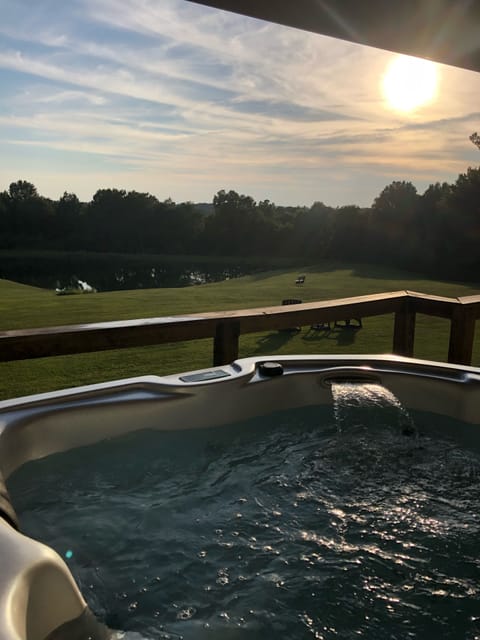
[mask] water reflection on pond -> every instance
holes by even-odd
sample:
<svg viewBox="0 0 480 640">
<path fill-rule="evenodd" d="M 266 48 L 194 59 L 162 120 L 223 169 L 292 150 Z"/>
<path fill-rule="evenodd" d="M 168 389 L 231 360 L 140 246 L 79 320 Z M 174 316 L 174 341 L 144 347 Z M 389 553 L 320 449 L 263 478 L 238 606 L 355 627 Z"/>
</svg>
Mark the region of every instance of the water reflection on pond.
<svg viewBox="0 0 480 640">
<path fill-rule="evenodd" d="M 269 268 L 267 264 L 227 261 L 204 258 L 188 258 L 176 259 L 151 256 L 124 256 L 112 254 L 69 254 L 47 255 L 1 254 L 0 259 L 0 278 L 49 289 L 62 289 L 75 286 L 80 279 L 98 291 L 109 291 L 147 288 L 178 287 L 197 285 L 226 280 Z"/>
</svg>

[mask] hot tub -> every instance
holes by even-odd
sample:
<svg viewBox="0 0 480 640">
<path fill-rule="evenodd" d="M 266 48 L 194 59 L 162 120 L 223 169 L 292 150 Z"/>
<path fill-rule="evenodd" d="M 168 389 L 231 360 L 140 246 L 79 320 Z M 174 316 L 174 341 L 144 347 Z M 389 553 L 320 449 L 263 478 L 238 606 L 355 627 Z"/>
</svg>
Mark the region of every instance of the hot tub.
<svg viewBox="0 0 480 640">
<path fill-rule="evenodd" d="M 30 461 L 126 434 L 133 431 L 152 430 L 172 431 L 210 428 L 270 414 L 274 411 L 332 404 L 332 388 L 346 384 L 379 384 L 391 391 L 404 408 L 415 412 L 416 428 L 427 431 L 442 430 L 469 447 L 479 448 L 480 442 L 480 373 L 478 369 L 395 357 L 305 357 L 285 356 L 274 359 L 254 358 L 240 360 L 230 365 L 160 378 L 152 376 L 122 380 L 0 402 L 0 466 L 2 478 L 0 498 L 0 556 L 3 562 L 0 577 L 0 640 L 59 640 L 63 638 L 108 638 L 110 633 L 91 613 L 65 561 L 51 548 L 24 535 L 4 483 L 18 469 Z M 423 420 L 422 415 L 442 415 L 441 421 Z"/>
</svg>

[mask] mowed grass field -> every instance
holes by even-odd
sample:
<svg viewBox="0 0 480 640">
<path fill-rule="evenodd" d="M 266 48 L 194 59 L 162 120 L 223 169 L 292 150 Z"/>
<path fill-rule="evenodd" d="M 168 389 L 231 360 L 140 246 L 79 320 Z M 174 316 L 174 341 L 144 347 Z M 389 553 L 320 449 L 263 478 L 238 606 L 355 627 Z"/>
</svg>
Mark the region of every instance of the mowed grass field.
<svg viewBox="0 0 480 640">
<path fill-rule="evenodd" d="M 0 279 L 0 331 L 15 329 L 162 316 L 278 305 L 285 298 L 298 298 L 305 302 L 408 289 L 425 293 L 455 297 L 480 293 L 480 285 L 435 281 L 400 271 L 365 265 L 347 267 L 330 264 L 296 270 L 271 271 L 217 283 L 178 289 L 151 289 L 68 296 L 56 296 L 53 292 Z M 0 363 L 0 399 L 138 375 L 160 375 L 208 367 L 212 365 L 213 339 L 147 347 L 15 362 Z M 336 329 L 329 332 L 314 332 L 305 327 L 297 334 L 275 331 L 259 334 L 247 334 L 240 338 L 240 357 L 282 354 L 327 354 L 392 353 L 393 315 L 364 318 L 363 328 L 357 331 Z M 420 315 L 416 319 L 415 357 L 445 361 L 447 357 L 449 321 Z M 480 331 L 477 331 L 473 365 L 480 365 Z M 295 279 L 299 273 L 306 273 L 304 286 L 295 286 Z"/>
</svg>

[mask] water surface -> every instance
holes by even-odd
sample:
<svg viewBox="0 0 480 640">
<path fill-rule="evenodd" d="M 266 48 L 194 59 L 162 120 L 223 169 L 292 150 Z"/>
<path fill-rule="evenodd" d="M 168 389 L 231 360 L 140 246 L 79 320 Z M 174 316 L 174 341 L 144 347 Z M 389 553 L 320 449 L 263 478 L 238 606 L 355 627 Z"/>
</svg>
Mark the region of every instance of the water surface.
<svg viewBox="0 0 480 640">
<path fill-rule="evenodd" d="M 358 407 L 339 431 L 331 408 L 314 407 L 282 413 L 223 428 L 179 433 L 143 432 L 28 464 L 11 478 L 9 486 L 24 531 L 51 545 L 64 557 L 94 612 L 111 627 L 153 639 L 330 639 L 472 639 L 480 634 L 480 561 L 478 551 L 480 531 L 480 458 L 475 452 L 461 449 L 450 441 L 418 435 L 405 436 L 399 425 L 396 408 Z"/>
</svg>

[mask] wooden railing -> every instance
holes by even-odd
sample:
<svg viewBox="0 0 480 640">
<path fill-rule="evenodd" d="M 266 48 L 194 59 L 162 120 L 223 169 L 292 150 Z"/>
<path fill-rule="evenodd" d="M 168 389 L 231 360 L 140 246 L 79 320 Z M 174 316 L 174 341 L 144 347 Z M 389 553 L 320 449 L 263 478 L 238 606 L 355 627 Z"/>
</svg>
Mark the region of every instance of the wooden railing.
<svg viewBox="0 0 480 640">
<path fill-rule="evenodd" d="M 155 318 L 8 331 L 0 332 L 0 362 L 160 344 L 213 337 L 214 341 L 213 352 L 213 362 L 215 366 L 230 363 L 238 357 L 239 337 L 242 334 L 329 322 L 350 318 L 362 318 L 391 313 L 395 314 L 392 352 L 397 355 L 414 356 L 415 319 L 418 313 L 450 319 L 451 325 L 448 358 L 448 362 L 467 365 L 471 364 L 476 320 L 480 315 L 480 296 L 453 298 L 434 296 L 407 291 L 393 292 L 293 305 Z"/>
</svg>

